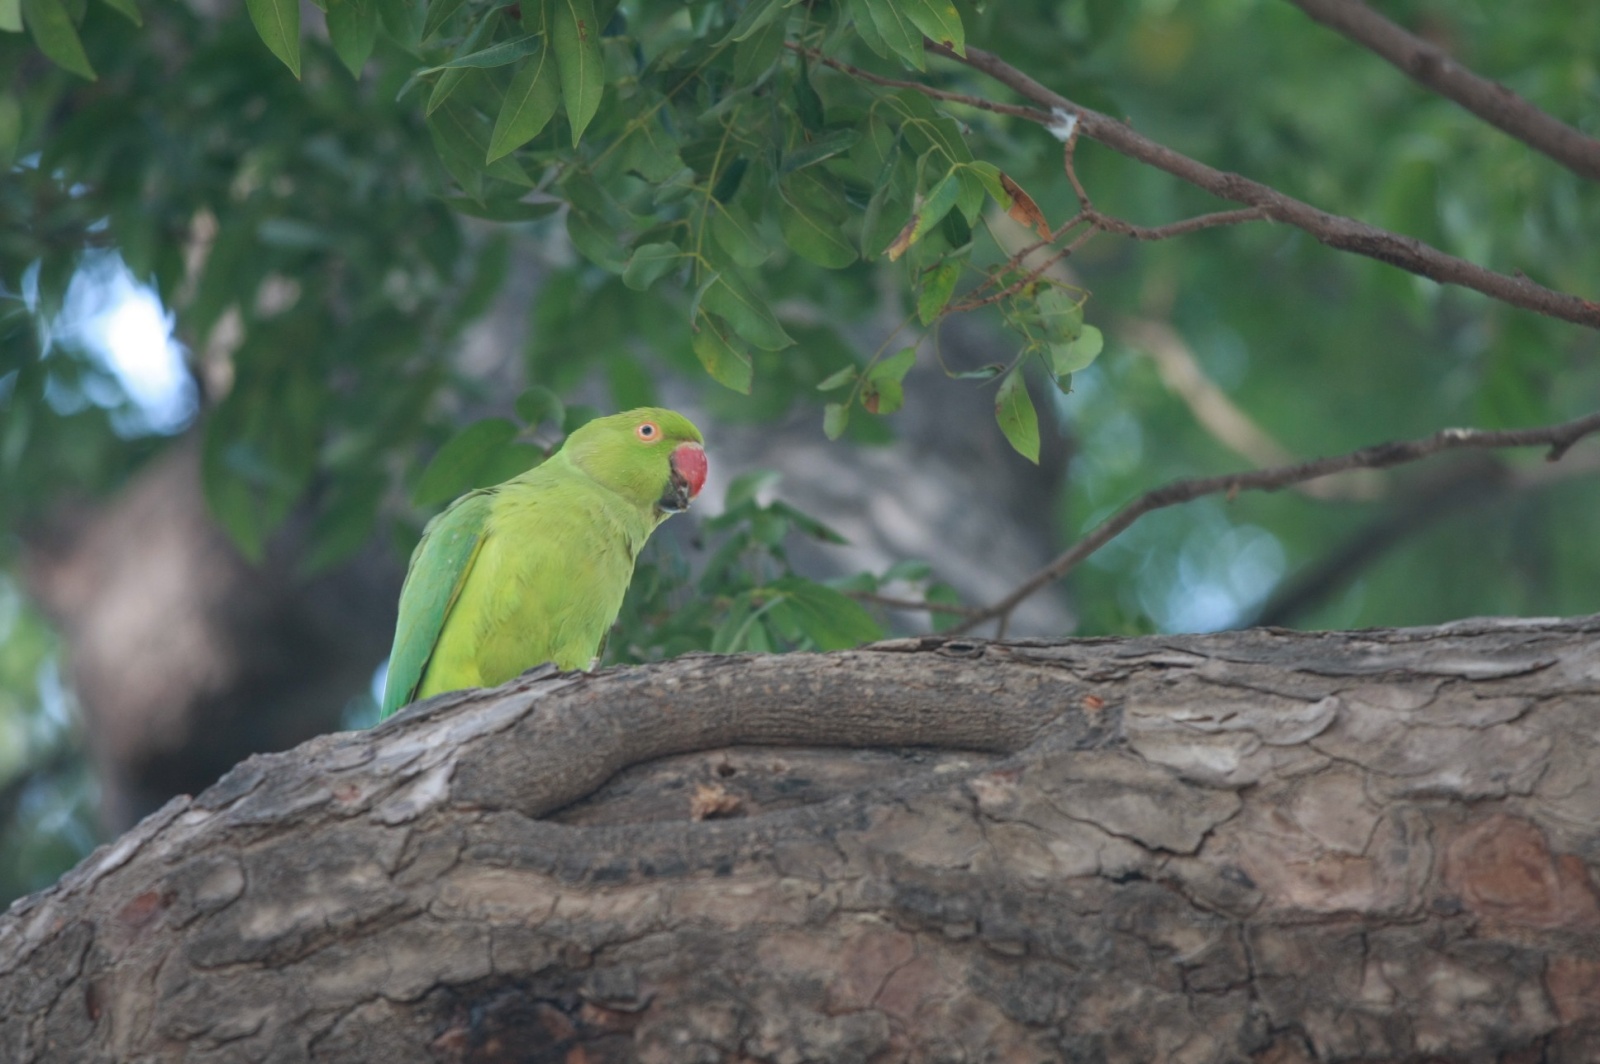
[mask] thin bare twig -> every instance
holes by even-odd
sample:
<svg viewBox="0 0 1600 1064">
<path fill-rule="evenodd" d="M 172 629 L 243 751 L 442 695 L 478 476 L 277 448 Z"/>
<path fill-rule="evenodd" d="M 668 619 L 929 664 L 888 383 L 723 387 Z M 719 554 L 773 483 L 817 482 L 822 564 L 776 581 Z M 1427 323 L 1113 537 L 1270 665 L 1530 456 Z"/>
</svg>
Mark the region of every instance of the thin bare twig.
<svg viewBox="0 0 1600 1064">
<path fill-rule="evenodd" d="M 1241 175 L 1222 172 L 1137 133 L 1130 126 L 1064 98 L 991 53 L 970 46 L 964 57 L 930 40 L 926 49 L 984 72 L 1035 103 L 1076 116 L 1079 132 L 1118 152 L 1162 170 L 1221 198 L 1261 209 L 1267 219 L 1298 227 L 1329 247 L 1367 256 L 1441 283 L 1463 286 L 1514 306 L 1592 328 L 1600 328 L 1600 303 L 1547 288 L 1521 276 L 1505 275 L 1440 251 L 1421 241 L 1319 209 Z M 974 98 L 929 89 L 912 82 L 896 82 L 897 86 L 916 89 L 936 98 L 971 104 Z M 1048 125 L 1055 120 L 1025 107 L 1002 111 Z"/>
<path fill-rule="evenodd" d="M 1468 429 L 1445 429 L 1422 439 L 1382 443 L 1338 456 L 1241 473 L 1175 481 L 1148 492 L 1120 510 L 996 602 L 973 613 L 952 631 L 961 633 L 990 620 L 998 620 L 1003 627 L 1016 607 L 1041 589 L 1058 580 L 1147 513 L 1216 493 L 1234 494 L 1244 490 L 1272 491 L 1327 475 L 1353 469 L 1381 469 L 1411 462 L 1445 451 L 1467 448 L 1485 449 L 1536 446 L 1550 446 L 1548 460 L 1555 461 L 1583 437 L 1600 431 L 1600 412 L 1556 425 L 1522 430 L 1492 431 Z"/>
<path fill-rule="evenodd" d="M 1423 86 L 1455 102 L 1478 117 L 1589 180 L 1600 181 L 1600 142 L 1554 117 L 1508 89 L 1465 68 L 1441 48 L 1394 23 L 1359 0 L 1289 0 L 1313 19 L 1382 57 Z"/>
<path fill-rule="evenodd" d="M 850 591 L 845 594 L 854 600 L 893 609 L 922 612 L 939 612 L 964 617 L 976 616 L 982 608 L 956 603 L 937 603 L 924 600 L 906 599 L 862 591 Z"/>
<path fill-rule="evenodd" d="M 994 113 L 1024 118 L 1044 125 L 1051 121 L 1051 114 L 1033 108 L 1003 103 L 972 95 L 937 89 L 922 83 L 880 75 L 829 56 L 817 49 L 808 47 L 793 41 L 786 41 L 785 45 L 791 50 L 857 79 L 886 87 L 909 89 L 931 98 L 957 103 Z"/>
<path fill-rule="evenodd" d="M 1157 241 L 1185 235 L 1206 229 L 1263 220 L 1271 220 L 1266 210 L 1259 206 L 1239 209 L 1208 213 L 1161 226 L 1149 227 L 1141 226 L 1094 211 L 1092 217 L 1097 227 L 1104 231 L 1144 241 Z"/>
</svg>

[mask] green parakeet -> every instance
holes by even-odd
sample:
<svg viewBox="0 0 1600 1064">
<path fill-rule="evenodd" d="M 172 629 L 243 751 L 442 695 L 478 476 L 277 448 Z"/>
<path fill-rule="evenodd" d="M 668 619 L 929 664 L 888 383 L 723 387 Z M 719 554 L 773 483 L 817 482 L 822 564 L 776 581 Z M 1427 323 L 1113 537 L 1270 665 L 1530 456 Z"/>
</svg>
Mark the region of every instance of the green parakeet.
<svg viewBox="0 0 1600 1064">
<path fill-rule="evenodd" d="M 619 611 L 639 552 L 655 528 L 670 515 L 686 509 L 702 488 L 708 467 L 700 431 L 682 415 L 666 409 L 641 408 L 593 420 L 573 432 L 556 455 L 504 484 L 467 493 L 429 522 L 411 558 L 401 596 L 382 709 L 383 718 L 412 701 L 450 690 L 498 685 L 545 661 L 567 670 L 590 666 Z"/>
</svg>

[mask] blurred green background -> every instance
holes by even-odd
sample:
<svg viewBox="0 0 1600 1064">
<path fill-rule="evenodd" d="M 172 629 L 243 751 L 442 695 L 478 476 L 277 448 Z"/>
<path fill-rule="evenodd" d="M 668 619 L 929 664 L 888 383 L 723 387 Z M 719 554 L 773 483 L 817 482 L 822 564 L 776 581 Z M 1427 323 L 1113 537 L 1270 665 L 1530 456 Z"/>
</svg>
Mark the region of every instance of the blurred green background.
<svg viewBox="0 0 1600 1064">
<path fill-rule="evenodd" d="M 1136 495 L 1169 480 L 1328 454 L 1455 425 L 1524 428 L 1590 412 L 1600 394 L 1597 335 L 1327 248 L 1285 226 L 1252 224 L 1145 245 L 1105 234 L 1000 305 L 930 323 L 917 302 L 953 275 L 957 301 L 1029 240 L 977 176 L 990 163 L 1027 190 L 1054 226 L 1077 209 L 1057 143 L 1038 126 L 955 104 L 937 108 L 802 59 L 798 44 L 880 73 L 1004 101 L 1012 97 L 970 69 L 882 39 L 886 0 L 724 3 L 340 0 L 305 7 L 298 47 L 275 58 L 238 2 L 28 0 L 16 33 L 0 0 L 0 777 L 0 898 L 35 890 L 172 793 L 198 790 L 241 755 L 369 720 L 403 562 L 426 517 L 458 491 L 523 469 L 594 411 L 662 401 L 692 412 L 708 431 L 715 477 L 704 507 L 651 550 L 610 647 L 613 661 L 648 660 L 688 650 L 827 649 L 929 624 L 928 615 L 863 604 L 851 591 L 981 604 Z M 954 6 L 967 41 L 1189 156 L 1496 269 L 1591 298 L 1600 272 L 1600 190 L 1277 0 L 1070 0 Z M 1535 452 L 1455 457 L 1296 491 L 1205 499 L 1147 517 L 1016 619 L 1015 635 L 1207 631 L 1256 623 L 1325 628 L 1423 624 L 1482 614 L 1578 614 L 1600 609 L 1600 454 L 1591 442 L 1550 466 Z M 1383 4 L 1383 13 L 1592 136 L 1600 135 L 1600 5 L 1559 0 L 1532 8 L 1438 0 Z M 1225 206 L 1180 181 L 1084 141 L 1076 169 L 1098 210 L 1157 225 Z M 883 249 L 949 177 L 964 199 L 896 262 Z M 996 427 L 996 389 L 1025 383 L 1040 426 L 1032 465 L 1025 426 Z M 1059 366 L 1089 326 L 1106 338 L 1099 358 L 1064 380 Z M 582 8 L 602 31 L 576 41 L 559 19 Z M 818 392 L 839 371 L 864 385 Z"/>
</svg>

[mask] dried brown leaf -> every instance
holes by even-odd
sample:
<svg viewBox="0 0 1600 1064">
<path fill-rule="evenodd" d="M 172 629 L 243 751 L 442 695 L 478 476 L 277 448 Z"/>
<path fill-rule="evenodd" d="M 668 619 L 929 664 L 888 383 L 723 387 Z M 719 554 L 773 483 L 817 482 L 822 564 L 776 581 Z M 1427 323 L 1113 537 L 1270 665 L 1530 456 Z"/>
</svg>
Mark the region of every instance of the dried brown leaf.
<svg viewBox="0 0 1600 1064">
<path fill-rule="evenodd" d="M 895 261 L 908 250 L 914 240 L 921 216 L 920 212 L 914 212 L 906 224 L 886 249 L 886 253 L 891 261 Z"/>
<path fill-rule="evenodd" d="M 1011 198 L 1012 203 L 1008 210 L 1009 216 L 1019 223 L 1034 229 L 1042 239 L 1048 240 L 1051 236 L 1051 229 L 1044 214 L 1030 195 L 1008 175 L 1002 171 L 999 176 L 1002 187 Z"/>
</svg>

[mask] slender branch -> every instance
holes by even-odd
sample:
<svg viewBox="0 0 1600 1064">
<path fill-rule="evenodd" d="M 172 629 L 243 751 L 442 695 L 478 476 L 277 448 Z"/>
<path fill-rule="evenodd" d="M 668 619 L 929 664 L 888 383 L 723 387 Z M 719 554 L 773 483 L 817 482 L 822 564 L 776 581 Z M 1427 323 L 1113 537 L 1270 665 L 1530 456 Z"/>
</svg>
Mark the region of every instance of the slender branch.
<svg viewBox="0 0 1600 1064">
<path fill-rule="evenodd" d="M 1130 126 L 1064 98 L 991 53 L 970 46 L 963 57 L 935 42 L 927 42 L 927 49 L 992 76 L 1032 102 L 1076 116 L 1079 132 L 1118 152 L 1162 170 L 1223 199 L 1259 208 L 1268 219 L 1297 227 L 1327 246 L 1367 256 L 1441 283 L 1465 287 L 1517 307 L 1593 328 L 1600 328 L 1600 303 L 1546 288 L 1521 276 L 1504 275 L 1445 253 L 1421 241 L 1319 209 L 1241 175 L 1219 171 L 1135 132 Z M 974 98 L 929 89 L 912 82 L 894 83 L 932 96 L 971 104 Z M 999 112 L 1017 115 L 1048 125 L 1056 120 L 1021 107 Z M 888 82 L 873 75 L 869 80 Z"/>
<path fill-rule="evenodd" d="M 1019 604 L 1046 586 L 1057 581 L 1147 513 L 1216 493 L 1227 493 L 1230 497 L 1244 490 L 1272 491 L 1334 473 L 1360 468 L 1381 469 L 1411 462 L 1448 450 L 1549 446 L 1548 461 L 1558 460 L 1578 439 L 1600 431 L 1600 411 L 1565 423 L 1533 429 L 1500 431 L 1445 429 L 1422 439 L 1382 443 L 1338 456 L 1241 473 L 1175 481 L 1148 492 L 1120 510 L 1001 599 L 971 615 L 951 631 L 963 632 L 989 620 L 998 620 L 1003 627 Z"/>
<path fill-rule="evenodd" d="M 908 599 L 882 595 L 874 592 L 851 591 L 845 593 L 848 597 L 860 602 L 876 605 L 891 609 L 922 612 L 940 612 L 962 617 L 972 617 L 981 612 L 982 608 L 955 603 L 936 603 L 925 600 Z"/>
<path fill-rule="evenodd" d="M 826 55 L 818 49 L 807 47 L 793 41 L 785 41 L 787 48 L 857 79 L 886 87 L 909 89 L 931 98 L 960 104 L 994 113 L 1023 118 L 1041 124 L 1048 124 L 1052 119 L 1050 113 L 1033 108 L 1003 103 L 972 95 L 937 89 L 922 83 L 883 76 Z"/>
<path fill-rule="evenodd" d="M 1035 281 L 1057 263 L 1068 257 L 1096 233 L 1096 229 L 1089 229 L 1077 237 L 1066 247 L 1049 256 L 1027 272 L 1001 289 L 987 296 L 967 299 L 959 303 L 951 304 L 941 312 L 941 317 L 961 313 L 966 313 L 1007 299 Z"/>
<path fill-rule="evenodd" d="M 1289 0 L 1312 18 L 1380 56 L 1419 83 L 1449 99 L 1494 126 L 1589 180 L 1600 181 L 1600 142 L 1548 114 L 1510 90 L 1463 67 L 1438 46 L 1405 30 L 1359 0 Z"/>
<path fill-rule="evenodd" d="M 1250 207 L 1200 215 L 1162 226 L 1148 227 L 1136 225 L 1114 217 L 1094 212 L 1093 219 L 1099 229 L 1143 241 L 1157 241 L 1185 235 L 1206 229 L 1270 219 L 1267 211 L 1260 207 Z"/>
<path fill-rule="evenodd" d="M 1327 246 L 1369 257 L 1441 283 L 1468 288 L 1510 305 L 1591 328 L 1600 328 L 1600 302 L 1553 290 L 1519 275 L 1502 274 L 1439 250 L 1419 240 L 1316 208 L 1241 175 L 1220 171 L 1139 134 L 1129 126 L 1064 98 L 993 54 L 971 46 L 963 57 L 936 42 L 926 41 L 926 49 L 986 73 L 1046 110 L 1005 104 L 968 94 L 940 90 L 917 82 L 880 76 L 792 42 L 791 48 L 844 73 L 874 84 L 916 91 L 931 98 L 1021 118 L 1047 126 L 1056 122 L 1055 109 L 1076 116 L 1082 133 L 1120 153 L 1162 170 L 1218 197 L 1259 209 L 1263 218 L 1299 228 Z"/>
</svg>

